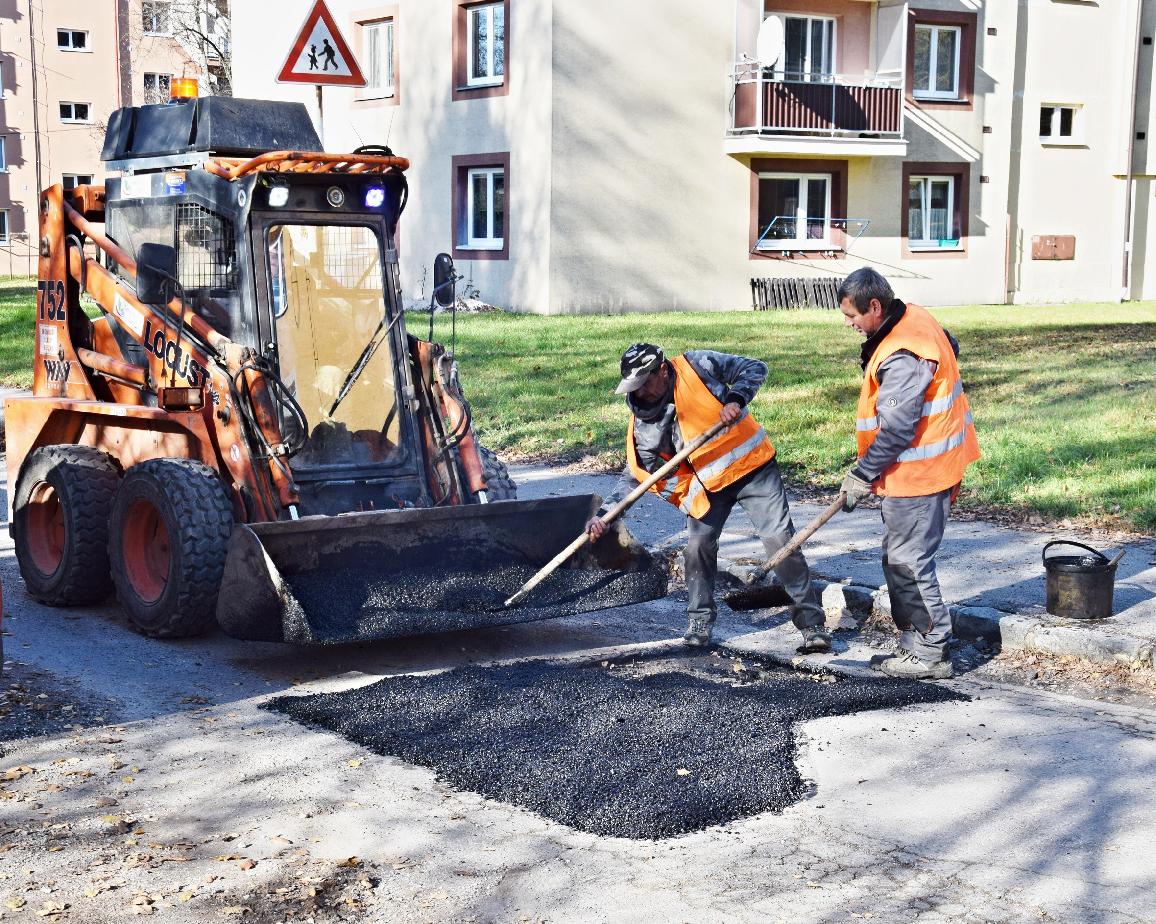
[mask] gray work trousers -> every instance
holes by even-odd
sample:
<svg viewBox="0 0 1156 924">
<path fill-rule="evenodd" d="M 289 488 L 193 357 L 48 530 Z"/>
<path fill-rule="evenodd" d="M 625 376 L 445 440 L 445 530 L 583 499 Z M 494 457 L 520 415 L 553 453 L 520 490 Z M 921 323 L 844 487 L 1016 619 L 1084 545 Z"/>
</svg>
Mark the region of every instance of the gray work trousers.
<svg viewBox="0 0 1156 924">
<path fill-rule="evenodd" d="M 700 632 L 713 625 L 717 614 L 713 593 L 717 569 L 717 555 L 720 536 L 726 521 L 736 502 L 742 506 L 752 521 L 769 555 L 773 555 L 793 537 L 794 530 L 782 481 L 776 461 L 772 460 L 718 492 L 709 492 L 710 508 L 702 519 L 687 517 L 688 544 L 684 553 L 686 580 L 689 595 L 688 622 Z M 808 565 L 802 553 L 796 551 L 774 570 L 795 604 L 792 608 L 792 620 L 799 629 L 823 626 L 824 616 L 818 592 L 812 583 Z"/>
<path fill-rule="evenodd" d="M 943 600 L 937 576 L 934 557 L 942 540 L 950 508 L 951 488 L 932 495 L 912 497 L 882 497 L 882 514 L 884 532 L 882 546 L 882 565 L 889 591 L 892 617 L 901 634 L 899 646 L 925 661 L 945 660 L 952 627 L 951 615 Z"/>
</svg>

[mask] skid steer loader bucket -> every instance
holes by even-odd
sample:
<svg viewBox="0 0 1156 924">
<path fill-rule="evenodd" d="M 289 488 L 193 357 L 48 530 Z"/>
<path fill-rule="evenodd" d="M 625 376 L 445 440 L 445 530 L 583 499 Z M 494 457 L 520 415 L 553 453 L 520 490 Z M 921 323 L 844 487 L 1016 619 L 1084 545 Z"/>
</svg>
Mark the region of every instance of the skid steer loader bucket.
<svg viewBox="0 0 1156 924">
<path fill-rule="evenodd" d="M 237 638 L 310 644 L 330 644 L 533 621 L 640 602 L 666 595 L 667 573 L 619 522 L 596 545 L 587 547 L 533 591 L 520 606 L 505 609 L 502 602 L 581 532 L 601 500 L 592 494 L 568 497 L 437 508 L 365 512 L 236 526 L 231 537 L 218 606 L 218 620 L 225 632 Z"/>
</svg>

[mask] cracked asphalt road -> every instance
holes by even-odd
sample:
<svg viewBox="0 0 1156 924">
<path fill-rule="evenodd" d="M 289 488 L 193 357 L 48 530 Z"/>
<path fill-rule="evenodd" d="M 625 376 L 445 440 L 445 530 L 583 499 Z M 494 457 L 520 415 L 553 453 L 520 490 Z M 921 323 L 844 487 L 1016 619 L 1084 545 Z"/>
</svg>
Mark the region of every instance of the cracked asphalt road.
<svg viewBox="0 0 1156 924">
<path fill-rule="evenodd" d="M 997 684 L 973 672 L 951 683 L 972 701 L 830 716 L 796 725 L 804 797 L 779 814 L 765 813 L 659 842 L 592 835 L 440 782 L 431 770 L 366 750 L 332 733 L 303 727 L 260 707 L 273 695 L 348 690 L 389 676 L 540 657 L 599 662 L 633 652 L 671 652 L 685 606 L 677 598 L 549 622 L 322 650 L 237 642 L 223 636 L 165 644 L 133 634 L 114 605 L 82 610 L 48 610 L 25 597 L 7 539 L 0 546 L 0 576 L 5 586 L 5 652 L 20 669 L 52 677 L 52 694 L 72 699 L 82 719 L 66 732 L 5 743 L 0 766 L 0 921 L 120 922 L 139 914 L 179 923 L 212 920 L 438 922 L 989 921 L 1152 922 L 1156 877 L 1150 847 L 1155 841 L 1156 715 L 1152 711 Z M 798 636 L 782 612 L 722 613 L 730 651 L 790 659 Z M 860 669 L 871 650 L 841 633 L 832 662 L 840 671 Z"/>
</svg>

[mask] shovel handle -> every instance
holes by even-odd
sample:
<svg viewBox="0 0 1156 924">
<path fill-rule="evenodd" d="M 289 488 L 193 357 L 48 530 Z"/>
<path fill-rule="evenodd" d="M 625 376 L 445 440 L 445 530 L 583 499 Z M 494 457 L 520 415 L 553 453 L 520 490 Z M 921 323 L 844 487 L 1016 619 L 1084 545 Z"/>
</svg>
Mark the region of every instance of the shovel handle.
<svg viewBox="0 0 1156 924">
<path fill-rule="evenodd" d="M 840 492 L 834 502 L 823 511 L 803 529 L 797 533 L 787 544 L 780 549 L 762 566 L 753 573 L 747 582 L 749 584 L 762 580 L 766 574 L 775 568 L 796 551 L 820 528 L 830 520 L 842 507 L 846 496 L 845 492 Z"/>
<path fill-rule="evenodd" d="M 691 454 L 727 427 L 726 423 L 718 422 L 686 446 L 599 518 L 604 525 L 608 526 L 630 507 L 654 485 L 663 479 Z M 505 601 L 504 607 L 515 605 L 589 541 L 589 535 L 585 530 L 542 568 L 516 593 Z"/>
</svg>

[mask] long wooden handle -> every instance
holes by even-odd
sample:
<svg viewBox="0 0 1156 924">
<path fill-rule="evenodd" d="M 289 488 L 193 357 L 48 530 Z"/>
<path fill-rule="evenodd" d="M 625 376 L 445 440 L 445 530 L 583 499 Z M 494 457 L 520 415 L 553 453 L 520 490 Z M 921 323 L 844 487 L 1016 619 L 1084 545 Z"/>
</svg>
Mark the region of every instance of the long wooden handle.
<svg viewBox="0 0 1156 924">
<path fill-rule="evenodd" d="M 602 515 L 600 519 L 604 526 L 608 526 L 629 508 L 655 484 L 664 478 L 692 453 L 730 425 L 720 422 L 706 431 L 677 453 L 647 479 L 641 483 L 625 497 Z M 509 607 L 521 601 L 533 589 L 588 542 L 589 535 L 585 530 L 542 568 L 516 593 L 504 602 L 504 607 Z"/>
<path fill-rule="evenodd" d="M 766 575 L 802 546 L 813 534 L 833 517 L 842 508 L 846 495 L 841 491 L 835 501 L 802 530 L 795 535 L 789 542 L 775 553 L 762 567 L 753 572 L 747 582 L 749 584 L 762 580 Z"/>
</svg>

